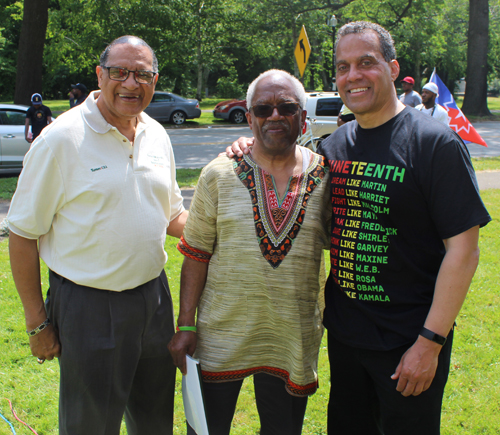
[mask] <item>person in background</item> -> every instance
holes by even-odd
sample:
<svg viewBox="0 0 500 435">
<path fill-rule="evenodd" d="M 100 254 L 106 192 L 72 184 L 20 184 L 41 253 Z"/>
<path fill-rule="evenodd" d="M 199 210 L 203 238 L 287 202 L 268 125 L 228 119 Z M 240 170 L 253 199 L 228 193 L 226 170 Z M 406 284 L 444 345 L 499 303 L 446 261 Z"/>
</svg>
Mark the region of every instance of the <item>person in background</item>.
<svg viewBox="0 0 500 435">
<path fill-rule="evenodd" d="M 407 106 L 414 107 L 422 102 L 421 96 L 415 91 L 413 89 L 415 82 L 413 78 L 408 76 L 401 80 L 402 90 L 403 88 L 404 93 L 400 95 L 399 100 Z"/>
<path fill-rule="evenodd" d="M 71 91 L 69 94 L 69 100 L 70 108 L 72 108 L 84 102 L 88 95 L 87 87 L 83 84 L 82 83 L 78 83 L 74 85 L 71 85 Z"/>
<path fill-rule="evenodd" d="M 340 112 L 337 118 L 337 126 L 339 127 L 344 124 L 351 121 L 355 120 L 355 116 L 345 104 L 343 104 L 341 108 Z"/>
<path fill-rule="evenodd" d="M 438 91 L 438 87 L 434 82 L 430 82 L 423 86 L 422 93 L 422 104 L 417 105 L 415 108 L 420 111 L 434 118 L 439 121 L 448 126 L 449 124 L 449 119 L 447 111 L 441 106 L 435 102 L 436 99 L 439 94 Z"/>
<path fill-rule="evenodd" d="M 26 111 L 25 134 L 25 138 L 27 142 L 32 143 L 40 134 L 45 127 L 53 121 L 50 108 L 42 104 L 43 103 L 42 96 L 38 93 L 34 93 L 31 98 L 32 106 Z M 31 132 L 29 131 L 30 127 L 31 123 Z"/>
</svg>

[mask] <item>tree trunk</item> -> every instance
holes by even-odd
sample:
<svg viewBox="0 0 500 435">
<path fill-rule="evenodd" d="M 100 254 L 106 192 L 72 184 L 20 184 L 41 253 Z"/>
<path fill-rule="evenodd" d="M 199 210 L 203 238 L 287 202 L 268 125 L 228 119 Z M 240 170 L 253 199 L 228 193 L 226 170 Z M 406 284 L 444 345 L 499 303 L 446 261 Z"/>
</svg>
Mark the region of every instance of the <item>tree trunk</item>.
<svg viewBox="0 0 500 435">
<path fill-rule="evenodd" d="M 202 100 L 203 80 L 203 69 L 202 50 L 201 31 L 198 27 L 197 37 L 198 35 L 197 42 L 197 86 L 196 98 L 199 102 Z"/>
<path fill-rule="evenodd" d="M 198 0 L 196 9 L 197 11 L 197 35 L 196 33 L 197 41 L 197 87 L 196 98 L 198 101 L 202 101 L 203 81 L 203 71 L 202 46 L 202 31 L 201 27 L 202 23 L 201 9 L 203 8 L 203 4 Z"/>
<path fill-rule="evenodd" d="M 197 87 L 196 98 L 198 101 L 202 101 L 203 95 L 202 97 L 203 85 L 203 67 L 201 59 L 201 55 L 199 53 L 198 57 L 197 74 Z"/>
<path fill-rule="evenodd" d="M 414 77 L 415 83 L 414 90 L 420 93 L 421 93 L 421 85 L 422 81 L 421 70 L 421 47 L 417 47 L 419 48 L 414 51 L 415 54 L 414 59 L 415 63 L 414 70 Z"/>
<path fill-rule="evenodd" d="M 292 39 L 293 43 L 292 48 L 294 50 L 298 40 L 298 37 L 296 29 L 296 25 L 293 21 L 291 26 L 292 30 Z M 297 77 L 303 84 L 303 77 L 300 77 L 300 74 L 298 66 L 294 55 L 294 76 Z"/>
<path fill-rule="evenodd" d="M 205 86 L 206 92 L 204 93 L 204 97 L 208 99 L 208 95 L 207 90 L 209 93 L 208 85 L 208 81 L 210 73 L 210 68 L 209 68 L 205 66 L 204 68 L 203 75 L 203 82 Z"/>
<path fill-rule="evenodd" d="M 487 58 L 489 35 L 489 9 L 488 0 L 470 0 L 469 5 L 469 22 L 466 79 L 466 88 L 462 110 L 465 115 L 484 116 L 492 116 L 487 106 Z"/>
<path fill-rule="evenodd" d="M 20 36 L 17 63 L 17 70 L 14 99 L 14 104 L 31 104 L 31 95 L 36 92 L 42 94 L 42 77 L 43 55 L 48 19 L 48 10 L 49 0 L 24 0 L 24 10 L 22 27 Z"/>
</svg>

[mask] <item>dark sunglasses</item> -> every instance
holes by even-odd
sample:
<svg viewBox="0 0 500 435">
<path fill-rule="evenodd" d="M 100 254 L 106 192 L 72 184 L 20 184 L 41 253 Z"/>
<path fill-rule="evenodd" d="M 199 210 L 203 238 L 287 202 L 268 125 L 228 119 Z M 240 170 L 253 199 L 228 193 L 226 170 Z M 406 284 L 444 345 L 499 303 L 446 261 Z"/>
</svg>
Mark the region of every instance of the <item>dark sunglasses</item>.
<svg viewBox="0 0 500 435">
<path fill-rule="evenodd" d="M 276 108 L 281 116 L 291 116 L 296 115 L 300 108 L 300 103 L 282 103 L 274 106 L 265 104 L 252 106 L 249 110 L 253 110 L 254 115 L 259 118 L 267 118 L 271 116 Z"/>
</svg>

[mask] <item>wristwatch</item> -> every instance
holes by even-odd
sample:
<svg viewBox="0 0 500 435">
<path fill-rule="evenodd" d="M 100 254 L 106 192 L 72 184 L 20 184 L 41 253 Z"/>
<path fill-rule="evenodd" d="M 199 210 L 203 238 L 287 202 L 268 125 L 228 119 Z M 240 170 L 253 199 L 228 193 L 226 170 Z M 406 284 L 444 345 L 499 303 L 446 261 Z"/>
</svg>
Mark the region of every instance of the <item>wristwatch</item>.
<svg viewBox="0 0 500 435">
<path fill-rule="evenodd" d="M 435 333 L 432 331 L 424 327 L 422 327 L 422 328 L 419 335 L 423 336 L 425 338 L 438 344 L 442 346 L 446 343 L 447 338 Z"/>
</svg>

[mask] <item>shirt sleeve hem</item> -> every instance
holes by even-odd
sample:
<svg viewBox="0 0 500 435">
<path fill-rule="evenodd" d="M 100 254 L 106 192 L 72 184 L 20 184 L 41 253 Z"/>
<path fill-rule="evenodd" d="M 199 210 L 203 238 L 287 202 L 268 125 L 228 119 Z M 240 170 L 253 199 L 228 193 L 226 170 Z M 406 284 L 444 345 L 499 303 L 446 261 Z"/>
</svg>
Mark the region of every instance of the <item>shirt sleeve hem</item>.
<svg viewBox="0 0 500 435">
<path fill-rule="evenodd" d="M 169 221 L 171 222 L 172 221 L 182 214 L 186 209 L 183 205 L 180 210 L 174 215 L 172 215 Z"/>
<path fill-rule="evenodd" d="M 206 263 L 209 263 L 211 258 L 212 254 L 195 248 L 190 246 L 186 241 L 182 235 L 179 242 L 177 245 L 177 249 L 185 256 L 193 260 Z"/>
<path fill-rule="evenodd" d="M 453 230 L 446 234 L 442 236 L 443 240 L 451 238 L 463 233 L 472 228 L 478 225 L 481 228 L 487 225 L 492 219 L 490 216 L 485 216 L 487 217 L 482 217 L 462 227 L 461 227 L 454 231 Z"/>
<path fill-rule="evenodd" d="M 40 236 L 34 235 L 26 232 L 18 228 L 11 223 L 9 221 L 9 223 L 8 227 L 10 232 L 12 232 L 21 237 L 32 240 L 38 240 Z"/>
</svg>

